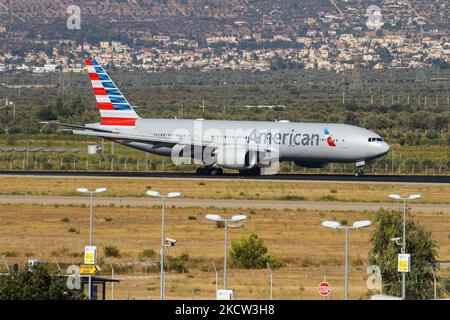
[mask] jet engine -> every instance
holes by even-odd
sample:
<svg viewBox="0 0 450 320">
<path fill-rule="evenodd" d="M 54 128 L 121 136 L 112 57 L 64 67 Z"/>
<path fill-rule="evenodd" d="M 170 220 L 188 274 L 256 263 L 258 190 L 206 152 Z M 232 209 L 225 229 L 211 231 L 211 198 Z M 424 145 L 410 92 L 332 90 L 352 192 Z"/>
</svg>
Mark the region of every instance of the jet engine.
<svg viewBox="0 0 450 320">
<path fill-rule="evenodd" d="M 257 165 L 258 160 L 257 151 L 248 150 L 248 148 L 236 146 L 225 146 L 220 148 L 215 151 L 216 160 L 215 163 L 220 166 L 225 168 L 241 170 L 245 169 L 249 169 Z"/>
</svg>

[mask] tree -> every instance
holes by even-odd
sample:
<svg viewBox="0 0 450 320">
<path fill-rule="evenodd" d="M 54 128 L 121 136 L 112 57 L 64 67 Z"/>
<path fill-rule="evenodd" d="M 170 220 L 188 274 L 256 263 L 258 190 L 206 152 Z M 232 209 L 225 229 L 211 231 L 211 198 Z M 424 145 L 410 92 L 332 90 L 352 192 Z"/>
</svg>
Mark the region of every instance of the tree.
<svg viewBox="0 0 450 320">
<path fill-rule="evenodd" d="M 230 254 L 231 260 L 231 264 L 234 266 L 247 269 L 256 268 L 265 268 L 268 262 L 273 268 L 281 266 L 280 265 L 273 256 L 267 255 L 267 249 L 264 245 L 262 240 L 257 237 L 259 236 L 252 234 L 249 238 L 245 238 L 236 243 L 233 243 Z"/>
<path fill-rule="evenodd" d="M 409 215 L 406 226 L 406 252 L 411 254 L 411 271 L 407 274 L 406 281 L 406 299 L 430 299 L 433 295 L 433 275 L 431 269 L 436 270 L 437 266 L 437 244 L 432 238 L 429 232 Z M 379 209 L 376 220 L 378 224 L 372 235 L 370 240 L 373 245 L 373 247 L 369 253 L 369 264 L 379 266 L 381 270 L 383 288 L 383 292 L 389 295 L 397 296 L 401 296 L 401 275 L 397 270 L 397 256 L 400 251 L 400 247 L 390 239 L 402 236 L 403 228 L 403 221 L 402 212 Z M 437 281 L 441 281 L 438 277 Z"/>
<path fill-rule="evenodd" d="M 7 275 L 0 276 L 0 300 L 75 300 L 84 299 L 84 294 L 79 290 L 69 290 L 66 285 L 67 278 L 63 276 L 54 276 L 50 275 L 45 265 L 37 265 L 30 271 L 26 269 Z"/>
<path fill-rule="evenodd" d="M 39 118 L 37 119 L 42 121 L 47 120 L 56 120 L 57 118 L 54 111 L 54 107 L 52 106 L 41 107 L 36 113 L 36 117 Z"/>
</svg>

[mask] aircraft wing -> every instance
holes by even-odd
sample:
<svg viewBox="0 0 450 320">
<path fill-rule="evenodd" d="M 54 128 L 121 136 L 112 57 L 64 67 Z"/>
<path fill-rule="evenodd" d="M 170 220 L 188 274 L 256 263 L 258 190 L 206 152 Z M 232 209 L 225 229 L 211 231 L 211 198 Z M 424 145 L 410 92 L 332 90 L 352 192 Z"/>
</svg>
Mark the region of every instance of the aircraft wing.
<svg viewBox="0 0 450 320">
<path fill-rule="evenodd" d="M 83 125 L 64 124 L 62 123 L 50 121 L 42 121 L 41 124 L 45 124 L 57 126 L 70 128 L 75 129 L 81 129 L 94 131 L 99 132 L 108 132 L 112 133 L 113 131 L 101 129 L 99 128 L 91 127 Z"/>
</svg>

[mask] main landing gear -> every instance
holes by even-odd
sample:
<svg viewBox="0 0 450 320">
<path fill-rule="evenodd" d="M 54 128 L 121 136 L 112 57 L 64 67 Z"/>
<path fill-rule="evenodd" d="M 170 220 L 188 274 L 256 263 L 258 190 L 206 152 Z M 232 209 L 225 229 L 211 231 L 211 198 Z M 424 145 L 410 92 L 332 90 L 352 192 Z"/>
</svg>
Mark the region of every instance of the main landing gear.
<svg viewBox="0 0 450 320">
<path fill-rule="evenodd" d="M 361 161 L 356 163 L 357 170 L 354 175 L 356 176 L 354 177 L 363 177 L 364 175 L 364 173 L 365 161 Z"/>
<path fill-rule="evenodd" d="M 239 174 L 242 176 L 257 176 L 261 175 L 261 168 L 257 167 L 252 167 L 251 169 L 243 170 L 239 170 Z"/>
<path fill-rule="evenodd" d="M 223 169 L 219 167 L 207 166 L 205 167 L 201 167 L 196 169 L 196 174 L 199 175 L 216 176 L 223 175 Z"/>
</svg>

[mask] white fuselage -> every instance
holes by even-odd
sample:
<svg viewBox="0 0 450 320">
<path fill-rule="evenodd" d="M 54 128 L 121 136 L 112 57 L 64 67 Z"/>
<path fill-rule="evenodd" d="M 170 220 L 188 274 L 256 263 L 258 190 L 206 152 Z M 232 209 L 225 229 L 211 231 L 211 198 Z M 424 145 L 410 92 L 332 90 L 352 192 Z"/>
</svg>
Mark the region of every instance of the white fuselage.
<svg viewBox="0 0 450 320">
<path fill-rule="evenodd" d="M 275 147 L 279 148 L 279 158 L 281 162 L 286 160 L 319 164 L 333 162 L 355 162 L 373 159 L 386 154 L 389 150 L 388 144 L 382 140 L 379 135 L 369 130 L 356 126 L 343 124 L 325 123 L 306 123 L 284 122 L 254 121 L 198 120 L 160 119 L 138 119 L 134 128 L 115 127 L 113 131 L 141 136 L 171 139 L 175 142 L 198 141 L 229 146 L 248 145 L 262 145 Z M 128 146 L 164 156 L 171 156 L 172 147 L 162 145 L 158 143 L 153 144 L 136 142 L 126 142 Z M 333 146 L 328 142 L 331 137 Z M 323 131 L 328 130 L 328 135 Z"/>
</svg>

